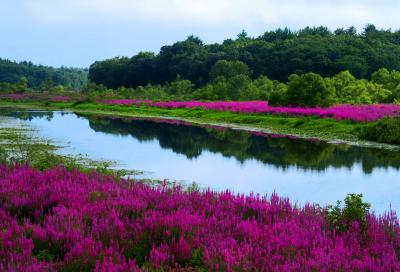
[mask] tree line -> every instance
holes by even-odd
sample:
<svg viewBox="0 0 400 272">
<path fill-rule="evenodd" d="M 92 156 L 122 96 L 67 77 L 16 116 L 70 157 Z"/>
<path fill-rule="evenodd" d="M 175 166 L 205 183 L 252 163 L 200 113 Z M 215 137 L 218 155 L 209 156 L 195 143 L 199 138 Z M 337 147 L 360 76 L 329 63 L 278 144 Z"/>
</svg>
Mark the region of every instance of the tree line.
<svg viewBox="0 0 400 272">
<path fill-rule="evenodd" d="M 254 80 L 263 75 L 273 80 L 284 82 L 288 81 L 289 76 L 293 74 L 305 74 L 311 71 L 324 77 L 331 77 L 343 71 L 348 71 L 357 79 L 365 78 L 369 80 L 373 73 L 381 68 L 386 68 L 390 70 L 400 70 L 400 31 L 380 30 L 373 25 L 367 25 L 359 34 L 353 26 L 347 29 L 342 28 L 331 31 L 325 27 L 307 27 L 298 31 L 293 31 L 287 28 L 268 31 L 256 38 L 249 37 L 244 30 L 234 39 L 229 39 L 219 44 L 205 44 L 198 37 L 190 36 L 185 40 L 177 42 L 172 45 L 163 46 L 158 54 L 150 52 L 141 52 L 132 57 L 118 57 L 93 63 L 89 70 L 89 80 L 97 84 L 102 84 L 109 88 L 116 89 L 120 87 L 133 88 L 140 86 L 163 84 L 175 81 L 178 77 L 189 81 L 197 87 L 203 87 L 215 79 L 211 70 L 218 61 L 224 60 L 232 62 L 239 61 L 247 65 L 249 78 Z"/>
<path fill-rule="evenodd" d="M 87 83 L 88 69 L 68 68 L 65 67 L 57 68 L 39 65 L 35 65 L 30 62 L 25 61 L 21 62 L 17 62 L 0 58 L 0 82 L 8 86 L 3 86 L 4 88 L 11 87 L 16 84 L 22 84 L 20 85 L 28 84 L 28 87 L 37 90 L 48 90 L 57 86 L 61 85 L 67 89 L 81 90 Z"/>
<path fill-rule="evenodd" d="M 264 75 L 252 80 L 248 66 L 243 62 L 222 60 L 215 63 L 210 72 L 210 82 L 203 86 L 197 87 L 190 80 L 179 77 L 175 80 L 162 85 L 158 84 L 154 85 L 150 84 L 133 88 L 120 87 L 116 90 L 110 89 L 103 85 L 98 85 L 91 83 L 83 90 L 94 97 L 111 98 L 127 98 L 161 100 L 230 100 L 234 101 L 247 100 L 267 100 L 272 105 L 306 106 L 311 107 L 321 106 L 325 107 L 335 104 L 361 104 L 384 103 L 400 103 L 400 71 L 382 68 L 372 73 L 371 79 L 358 79 L 348 71 L 343 71 L 331 77 L 323 77 L 312 72 L 290 75 L 287 83 L 271 79 Z"/>
</svg>

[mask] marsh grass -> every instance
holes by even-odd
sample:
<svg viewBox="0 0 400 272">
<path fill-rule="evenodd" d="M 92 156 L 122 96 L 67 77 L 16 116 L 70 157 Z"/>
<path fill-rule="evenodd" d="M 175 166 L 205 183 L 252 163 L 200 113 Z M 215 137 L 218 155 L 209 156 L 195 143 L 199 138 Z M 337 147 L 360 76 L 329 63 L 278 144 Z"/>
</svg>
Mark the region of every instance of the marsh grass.
<svg viewBox="0 0 400 272">
<path fill-rule="evenodd" d="M 196 183 L 178 182 L 171 180 L 164 180 L 148 178 L 138 178 L 138 176 L 142 176 L 145 172 L 138 170 L 134 170 L 115 167 L 119 165 L 116 161 L 92 159 L 87 154 L 69 155 L 62 155 L 59 151 L 64 147 L 54 142 L 39 136 L 39 132 L 33 128 L 21 123 L 15 125 L 8 117 L 0 116 L 0 163 L 5 162 L 9 164 L 24 164 L 28 163 L 32 167 L 41 171 L 62 165 L 70 171 L 77 170 L 87 173 L 94 171 L 106 175 L 115 177 L 116 179 L 127 178 L 133 182 L 141 181 L 140 182 L 155 186 L 165 185 L 169 187 L 177 186 L 190 191 L 199 190 L 199 186 Z"/>
<path fill-rule="evenodd" d="M 0 117 L 0 161 L 10 164 L 29 164 L 40 171 L 62 165 L 69 170 L 77 169 L 84 172 L 89 172 L 94 170 L 101 173 L 119 178 L 129 175 L 136 175 L 141 173 L 141 171 L 122 169 L 118 169 L 112 168 L 118 164 L 114 161 L 98 160 L 94 160 L 83 154 L 75 155 L 63 155 L 58 152 L 62 147 L 54 142 L 39 136 L 38 131 L 25 125 L 16 125 L 11 123 L 7 117 Z"/>
</svg>

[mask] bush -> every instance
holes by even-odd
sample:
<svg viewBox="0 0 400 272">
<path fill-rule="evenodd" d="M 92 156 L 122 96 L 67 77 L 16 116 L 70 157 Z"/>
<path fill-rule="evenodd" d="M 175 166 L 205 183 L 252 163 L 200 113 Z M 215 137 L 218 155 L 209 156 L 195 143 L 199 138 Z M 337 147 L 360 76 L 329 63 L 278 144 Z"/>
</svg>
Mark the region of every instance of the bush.
<svg viewBox="0 0 400 272">
<path fill-rule="evenodd" d="M 385 118 L 381 120 L 371 124 L 361 129 L 359 135 L 360 138 L 366 140 L 374 141 L 382 143 L 393 144 L 400 144 L 400 115 L 399 117 Z"/>
<path fill-rule="evenodd" d="M 332 205 L 328 206 L 327 221 L 330 226 L 334 228 L 337 232 L 341 232 L 348 231 L 354 222 L 358 222 L 361 226 L 361 230 L 365 230 L 367 224 L 366 220 L 369 213 L 370 204 L 362 201 L 362 194 L 348 194 L 345 199 L 345 204 L 344 208 L 341 208 L 341 201 L 337 201 L 337 205 L 333 206 Z"/>
<path fill-rule="evenodd" d="M 332 105 L 336 102 L 336 98 L 335 89 L 330 80 L 325 79 L 319 75 L 310 72 L 306 74 L 300 75 L 291 75 L 289 78 L 287 93 L 287 105 L 293 105 L 315 107 L 319 106 L 326 107 Z"/>
</svg>

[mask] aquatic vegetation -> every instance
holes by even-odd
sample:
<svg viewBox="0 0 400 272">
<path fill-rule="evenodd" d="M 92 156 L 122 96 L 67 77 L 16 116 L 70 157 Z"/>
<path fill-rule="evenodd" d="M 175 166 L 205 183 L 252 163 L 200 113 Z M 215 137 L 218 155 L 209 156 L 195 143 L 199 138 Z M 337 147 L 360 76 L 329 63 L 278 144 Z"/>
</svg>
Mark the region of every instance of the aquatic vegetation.
<svg viewBox="0 0 400 272">
<path fill-rule="evenodd" d="M 395 214 L 391 213 L 378 217 L 369 213 L 365 217 L 365 229 L 361 231 L 360 222 L 354 221 L 346 231 L 338 232 L 328 224 L 327 210 L 314 205 L 306 205 L 302 208 L 292 205 L 289 200 L 273 194 L 269 197 L 236 195 L 230 192 L 217 193 L 210 190 L 202 192 L 195 190 L 186 191 L 178 186 L 152 186 L 130 180 L 117 179 L 94 172 L 87 174 L 61 167 L 40 172 L 27 165 L 17 165 L 11 166 L 2 164 L 0 170 L 0 270 L 59 270 L 130 271 L 139 269 L 185 269 L 225 271 L 248 271 L 256 269 L 263 271 L 399 271 L 400 261 L 397 253 L 400 247 L 400 228 Z"/>
<path fill-rule="evenodd" d="M 104 160 L 97 160 L 89 158 L 87 155 L 79 154 L 75 155 L 71 154 L 60 154 L 56 151 L 60 150 L 61 146 L 57 145 L 52 141 L 48 139 L 40 137 L 34 129 L 29 126 L 18 125 L 14 127 L 4 117 L 0 116 L 0 162 L 6 162 L 12 164 L 23 164 L 28 162 L 33 168 L 42 170 L 62 165 L 69 169 L 79 169 L 84 172 L 95 170 L 101 173 L 114 176 L 118 178 L 123 176 L 137 174 L 141 172 L 139 171 L 124 169 L 115 169 L 116 162 Z M 37 113 L 37 116 L 46 116 L 47 113 Z M 53 115 L 47 114 L 48 117 Z"/>
<path fill-rule="evenodd" d="M 196 101 L 182 102 L 168 101 L 166 102 L 159 102 L 149 103 L 148 106 L 152 106 L 164 108 L 202 108 L 211 110 L 239 112 L 246 113 L 267 113 L 294 116 L 317 116 L 323 118 L 333 118 L 337 120 L 371 121 L 375 121 L 387 117 L 397 116 L 400 115 L 400 105 L 388 104 L 356 105 L 338 105 L 327 108 L 313 108 L 291 107 L 279 107 L 271 106 L 265 101 L 228 102 L 206 102 Z"/>
</svg>

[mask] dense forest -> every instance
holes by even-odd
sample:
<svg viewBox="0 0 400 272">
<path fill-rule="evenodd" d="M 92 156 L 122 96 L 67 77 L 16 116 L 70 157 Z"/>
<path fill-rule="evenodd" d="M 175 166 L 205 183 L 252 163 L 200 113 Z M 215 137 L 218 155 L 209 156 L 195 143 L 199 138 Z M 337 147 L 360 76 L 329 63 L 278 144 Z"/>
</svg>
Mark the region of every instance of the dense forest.
<svg viewBox="0 0 400 272">
<path fill-rule="evenodd" d="M 216 78 L 211 71 L 217 61 L 224 60 L 233 62 L 240 61 L 249 67 L 247 74 L 251 79 L 255 79 L 262 75 L 281 82 L 286 82 L 291 74 L 304 74 L 308 72 L 313 72 L 324 77 L 331 77 L 343 71 L 348 71 L 357 78 L 370 78 L 373 73 L 381 68 L 386 68 L 390 70 L 400 70 L 400 31 L 379 30 L 373 25 L 367 25 L 359 34 L 354 27 L 346 29 L 337 29 L 333 32 L 325 27 L 307 27 L 298 31 L 292 31 L 286 28 L 267 32 L 256 38 L 249 37 L 245 31 L 239 34 L 236 39 L 229 39 L 220 44 L 204 44 L 198 37 L 190 36 L 185 40 L 177 42 L 172 45 L 162 47 L 159 53 L 142 52 L 130 58 L 126 57 L 119 57 L 103 61 L 98 61 L 91 65 L 89 72 L 89 79 L 96 84 L 102 84 L 109 88 L 115 89 L 122 86 L 129 87 L 162 84 L 174 81 L 178 77 L 189 80 L 197 87 L 203 86 Z"/>
<path fill-rule="evenodd" d="M 67 68 L 63 67 L 57 68 L 39 65 L 35 65 L 30 62 L 24 61 L 20 63 L 0 58 L 0 82 L 13 84 L 20 83 L 22 79 L 28 83 L 28 87 L 39 90 L 42 89 L 49 89 L 55 86 L 60 85 L 67 89 L 72 89 L 77 90 L 81 89 L 86 85 L 88 72 L 87 69 Z"/>
</svg>

